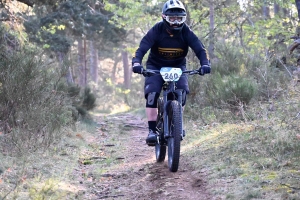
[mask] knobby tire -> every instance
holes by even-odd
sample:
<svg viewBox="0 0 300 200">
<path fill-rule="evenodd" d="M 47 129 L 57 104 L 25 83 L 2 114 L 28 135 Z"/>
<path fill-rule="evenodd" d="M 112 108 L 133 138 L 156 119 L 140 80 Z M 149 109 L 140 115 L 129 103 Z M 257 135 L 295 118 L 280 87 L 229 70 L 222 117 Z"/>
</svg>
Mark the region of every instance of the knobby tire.
<svg viewBox="0 0 300 200">
<path fill-rule="evenodd" d="M 167 145 L 163 144 L 165 140 L 164 138 L 163 125 L 163 106 L 164 108 L 163 98 L 159 98 L 158 101 L 158 109 L 157 124 L 157 131 L 159 135 L 159 142 L 156 143 L 155 147 L 156 161 L 158 162 L 162 162 L 165 160 L 166 152 L 166 146 Z"/>
<path fill-rule="evenodd" d="M 178 102 L 174 100 L 170 103 L 168 111 L 168 123 L 170 136 L 168 139 L 168 166 L 170 171 L 173 172 L 177 172 L 179 164 L 180 152 L 181 137 L 182 129 L 182 116 L 181 107 Z"/>
</svg>

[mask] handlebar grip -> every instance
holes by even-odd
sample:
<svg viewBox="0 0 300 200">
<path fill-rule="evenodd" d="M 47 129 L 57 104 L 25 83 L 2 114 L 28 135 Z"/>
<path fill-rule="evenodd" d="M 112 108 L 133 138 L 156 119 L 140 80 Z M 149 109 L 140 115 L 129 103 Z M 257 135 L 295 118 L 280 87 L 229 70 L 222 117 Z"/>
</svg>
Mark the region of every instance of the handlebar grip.
<svg viewBox="0 0 300 200">
<path fill-rule="evenodd" d="M 200 68 L 199 74 L 202 76 L 204 76 L 204 72 L 202 68 Z"/>
</svg>

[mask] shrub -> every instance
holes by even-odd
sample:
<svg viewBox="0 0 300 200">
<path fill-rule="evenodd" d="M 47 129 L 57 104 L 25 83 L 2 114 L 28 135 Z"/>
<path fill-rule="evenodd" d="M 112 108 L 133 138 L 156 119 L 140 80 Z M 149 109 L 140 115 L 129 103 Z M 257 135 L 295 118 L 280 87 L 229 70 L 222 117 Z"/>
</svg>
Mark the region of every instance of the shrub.
<svg viewBox="0 0 300 200">
<path fill-rule="evenodd" d="M 287 87 L 292 79 L 286 71 L 285 69 L 281 70 L 277 68 L 271 67 L 269 67 L 268 63 L 266 63 L 259 66 L 253 67 L 249 71 L 248 75 L 254 79 L 258 86 L 258 97 L 262 100 L 268 101 L 273 98 L 276 98 L 282 95 L 282 91 L 284 91 Z"/>
<path fill-rule="evenodd" d="M 219 106 L 223 104 L 228 104 L 232 106 L 238 106 L 240 103 L 245 104 L 249 104 L 250 100 L 254 97 L 255 94 L 257 89 L 254 83 L 250 80 L 243 77 L 237 76 L 231 76 L 223 77 L 222 78 L 220 74 L 215 74 L 211 82 L 207 83 L 207 85 L 205 93 L 207 98 L 210 102 L 213 105 L 218 107 Z"/>
<path fill-rule="evenodd" d="M 59 90 L 67 94 L 70 99 L 70 103 L 72 106 L 72 114 L 74 121 L 76 121 L 81 117 L 83 118 L 88 117 L 89 113 L 88 112 L 96 107 L 96 98 L 95 94 L 91 92 L 91 88 L 87 87 L 83 89 L 78 86 L 79 85 L 70 84 L 68 85 L 62 84 L 59 86 Z"/>
<path fill-rule="evenodd" d="M 213 63 L 212 70 L 213 74 L 218 73 L 222 75 L 222 76 L 226 76 L 234 74 L 239 74 L 244 73 L 245 56 L 241 53 L 241 49 L 240 49 L 235 46 L 231 46 L 227 44 L 223 43 L 218 45 L 217 45 L 215 50 L 217 55 L 219 59 L 217 63 Z"/>
<path fill-rule="evenodd" d="M 5 55 L 0 61 L 0 131 L 4 133 L 0 139 L 0 145 L 3 151 L 7 153 L 15 153 L 19 154 L 26 153 L 40 149 L 46 148 L 59 137 L 61 128 L 72 122 L 71 102 L 67 95 L 62 91 L 57 88 L 64 74 L 62 69 L 47 65 L 42 61 L 43 57 L 38 50 L 28 48 L 21 48 L 12 54 L 8 54 L 2 47 L 1 55 Z"/>
<path fill-rule="evenodd" d="M 85 108 L 87 110 L 91 110 L 95 108 L 96 106 L 96 97 L 92 92 L 91 94 L 91 89 L 87 87 L 84 90 L 83 96 L 83 100 L 82 104 L 83 108 Z"/>
</svg>

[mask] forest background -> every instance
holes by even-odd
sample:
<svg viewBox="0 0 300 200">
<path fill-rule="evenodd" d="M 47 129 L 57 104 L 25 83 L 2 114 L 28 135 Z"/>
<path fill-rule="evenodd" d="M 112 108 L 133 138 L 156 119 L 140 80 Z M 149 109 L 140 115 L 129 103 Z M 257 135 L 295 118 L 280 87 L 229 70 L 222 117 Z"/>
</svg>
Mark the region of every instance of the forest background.
<svg viewBox="0 0 300 200">
<path fill-rule="evenodd" d="M 91 113 L 112 113 L 144 108 L 143 87 L 143 77 L 133 74 L 131 70 L 131 58 L 142 37 L 154 24 L 160 20 L 163 1 L 141 1 L 123 0 L 119 1 L 73 0 L 60 1 L 52 0 L 39 1 L 35 0 L 24 0 L 16 1 L 9 0 L 0 2 L 0 37 L 0 130 L 1 156 L 10 157 L 15 159 L 31 153 L 52 148 L 63 136 L 66 132 L 82 123 L 92 123 Z M 208 49 L 212 65 L 212 75 L 189 78 L 191 91 L 185 111 L 186 122 L 197 122 L 197 126 L 223 126 L 234 124 L 230 131 L 235 132 L 237 126 L 252 127 L 243 133 L 243 143 L 247 145 L 227 150 L 231 152 L 246 152 L 250 154 L 247 162 L 238 156 L 223 161 L 223 165 L 216 170 L 223 174 L 227 174 L 226 161 L 240 166 L 233 171 L 234 175 L 243 176 L 254 182 L 260 179 L 243 171 L 243 165 L 250 165 L 257 169 L 271 169 L 265 176 L 269 182 L 284 177 L 296 177 L 278 186 L 276 190 L 284 191 L 291 198 L 299 193 L 300 188 L 292 186 L 300 177 L 298 157 L 300 152 L 297 136 L 299 132 L 299 90 L 300 56 L 297 47 L 300 34 L 297 1 L 269 0 L 238 1 L 234 0 L 194 1 L 184 1 L 188 14 L 187 23 Z M 188 68 L 199 69 L 199 62 L 192 51 L 187 56 Z M 255 190 L 248 195 L 256 197 L 263 194 Z M 3 164 L 0 173 L 4 174 L 10 168 Z M 284 167 L 289 167 L 285 174 L 278 175 L 276 171 L 281 171 Z M 13 189 L 5 194 L 4 198 L 12 194 Z"/>
</svg>

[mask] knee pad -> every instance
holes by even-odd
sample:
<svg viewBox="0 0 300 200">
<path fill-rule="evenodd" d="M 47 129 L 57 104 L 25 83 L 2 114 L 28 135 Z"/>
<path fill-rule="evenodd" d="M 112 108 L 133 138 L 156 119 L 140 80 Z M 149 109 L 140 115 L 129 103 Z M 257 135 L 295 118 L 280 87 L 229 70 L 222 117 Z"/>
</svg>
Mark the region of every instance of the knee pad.
<svg viewBox="0 0 300 200">
<path fill-rule="evenodd" d="M 146 99 L 147 99 L 146 103 L 146 107 L 149 108 L 157 108 L 157 101 L 159 97 L 160 94 L 155 92 L 150 92 L 149 94 L 148 92 Z"/>
</svg>

